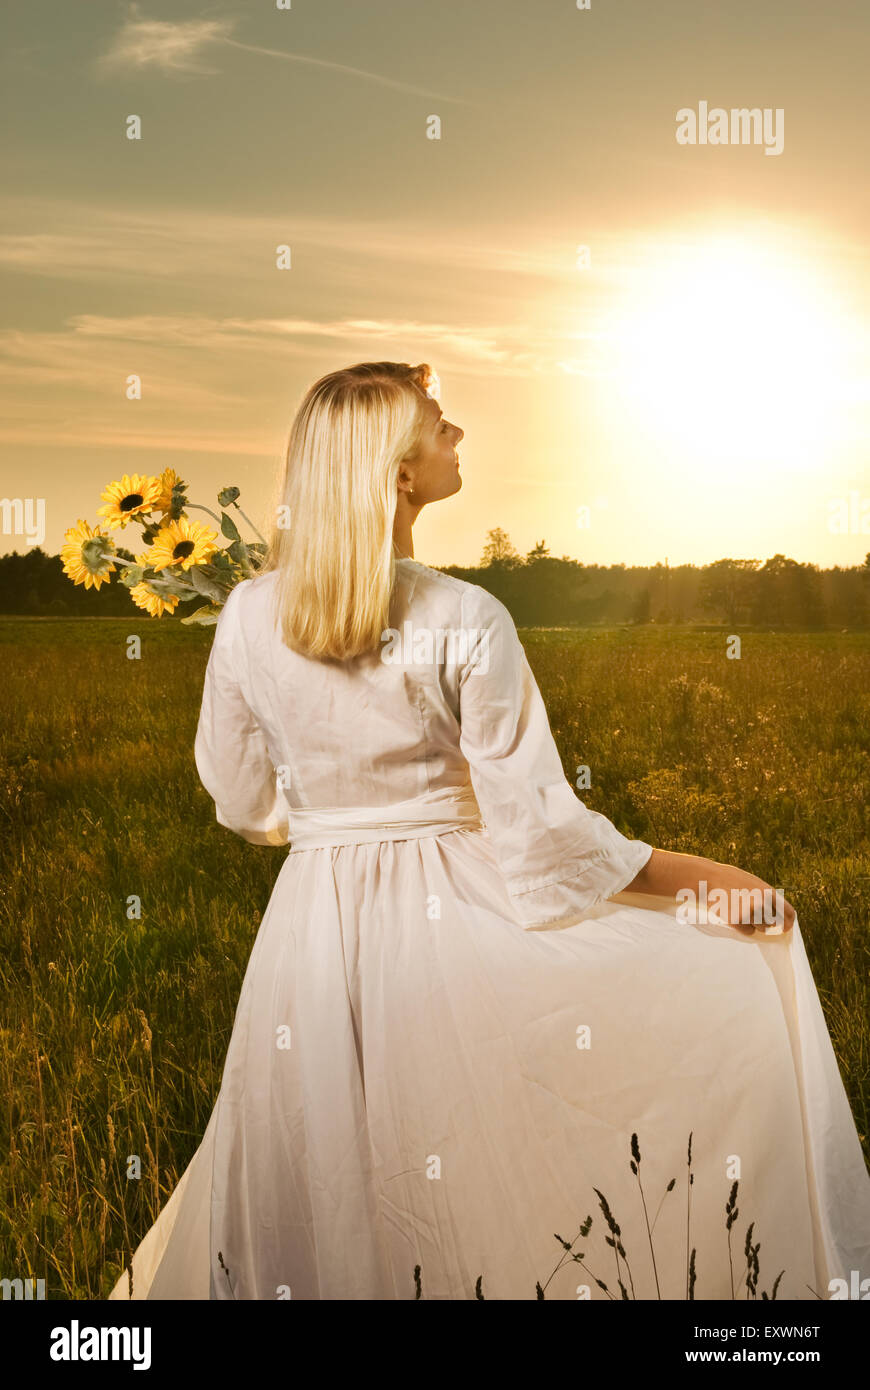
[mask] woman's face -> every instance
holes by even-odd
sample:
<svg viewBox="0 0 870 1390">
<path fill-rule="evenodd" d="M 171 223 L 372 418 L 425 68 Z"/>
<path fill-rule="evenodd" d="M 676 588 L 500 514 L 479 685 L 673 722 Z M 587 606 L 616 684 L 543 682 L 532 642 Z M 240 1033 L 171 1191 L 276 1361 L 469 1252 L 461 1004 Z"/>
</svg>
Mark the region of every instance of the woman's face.
<svg viewBox="0 0 870 1390">
<path fill-rule="evenodd" d="M 462 484 L 456 447 L 464 435 L 464 431 L 444 418 L 439 403 L 428 396 L 423 410 L 425 419 L 418 453 L 412 460 L 403 462 L 399 472 L 399 487 L 409 493 L 409 499 L 415 507 L 451 496 L 461 488 Z M 407 483 L 403 488 L 403 477 Z"/>
</svg>

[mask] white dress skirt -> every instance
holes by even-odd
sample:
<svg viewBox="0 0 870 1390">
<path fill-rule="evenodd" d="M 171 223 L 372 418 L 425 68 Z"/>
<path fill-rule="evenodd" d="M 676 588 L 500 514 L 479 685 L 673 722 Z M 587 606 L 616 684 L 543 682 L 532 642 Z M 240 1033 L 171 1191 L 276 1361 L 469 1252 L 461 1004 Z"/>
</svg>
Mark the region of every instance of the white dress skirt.
<svg viewBox="0 0 870 1390">
<path fill-rule="evenodd" d="M 825 1299 L 870 1277 L 870 1180 L 799 930 L 743 934 L 709 919 L 686 920 L 674 905 L 624 894 L 652 851 L 582 805 L 564 775 L 541 697 L 507 610 L 486 591 L 408 560 L 398 561 L 393 633 L 381 653 L 346 663 L 316 663 L 285 647 L 278 635 L 271 603 L 275 575 L 264 574 L 234 589 L 218 623 L 208 665 L 195 751 L 200 777 L 216 803 L 218 822 L 252 842 L 289 845 L 248 963 L 215 1106 L 196 1154 L 132 1258 L 133 1299 L 622 1299 L 697 1299 Z M 124 1270 L 109 1298 L 130 1298 L 130 1274 Z"/>
</svg>

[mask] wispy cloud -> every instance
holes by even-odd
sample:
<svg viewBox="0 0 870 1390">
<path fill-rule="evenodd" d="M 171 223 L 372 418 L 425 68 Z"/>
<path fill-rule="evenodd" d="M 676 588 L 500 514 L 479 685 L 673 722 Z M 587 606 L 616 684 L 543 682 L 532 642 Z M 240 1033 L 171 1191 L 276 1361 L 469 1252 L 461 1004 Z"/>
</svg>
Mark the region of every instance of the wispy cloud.
<svg viewBox="0 0 870 1390">
<path fill-rule="evenodd" d="M 195 348 L 205 376 L 218 355 L 236 362 L 260 353 L 275 361 L 285 349 L 319 350 L 317 344 L 341 342 L 344 357 L 372 350 L 374 345 L 436 352 L 442 361 L 448 358 L 454 370 L 484 370 L 511 374 L 553 370 L 570 345 L 566 339 L 529 324 L 511 326 L 469 325 L 402 319 L 329 319 L 212 317 L 182 314 L 117 316 L 79 313 L 66 320 L 61 330 L 0 330 L 0 377 L 36 384 L 47 382 L 80 386 L 88 384 L 102 392 L 108 382 L 102 371 L 107 365 L 115 382 L 120 371 L 135 370 L 143 349 L 160 351 L 159 361 L 170 361 L 173 350 Z M 184 379 L 192 380 L 189 367 Z"/>
<path fill-rule="evenodd" d="M 463 325 L 404 319 L 334 319 L 213 317 L 181 314 L 119 316 L 78 313 L 56 330 L 0 330 L 0 386 L 9 401 L 0 433 L 2 442 L 35 445 L 74 444 L 98 448 L 173 449 L 195 454 L 211 452 L 273 457 L 286 423 L 275 403 L 286 399 L 288 379 L 303 389 L 316 375 L 354 361 L 388 358 L 433 362 L 442 378 L 524 379 L 561 373 L 569 341 L 536 325 Z M 143 402 L 130 404 L 123 391 L 129 373 L 139 374 L 143 383 Z"/>
<path fill-rule="evenodd" d="M 222 70 L 204 62 L 204 53 L 232 49 L 369 82 L 411 95 L 423 96 L 452 104 L 468 105 L 464 99 L 436 92 L 381 74 L 331 60 L 243 42 L 232 37 L 237 21 L 233 18 L 172 21 L 140 18 L 138 6 L 132 4 L 129 16 L 113 39 L 107 51 L 97 59 L 97 70 L 105 74 L 153 69 L 167 76 L 218 76 Z"/>
<path fill-rule="evenodd" d="M 233 40 L 224 40 L 229 46 L 252 53 L 268 56 L 290 62 L 319 68 L 370 81 L 389 88 L 409 94 L 428 97 L 452 104 L 469 105 L 465 99 L 436 92 L 365 70 L 332 61 L 246 44 Z"/>
<path fill-rule="evenodd" d="M 165 74 L 218 75 L 220 69 L 203 65 L 202 52 L 211 45 L 227 40 L 236 22 L 231 19 L 198 19 L 182 21 L 170 21 L 139 19 L 137 6 L 132 4 L 130 15 L 115 36 L 108 49 L 97 61 L 98 68 L 104 72 L 154 69 Z"/>
<path fill-rule="evenodd" d="M 57 198 L 8 196 L 4 201 L 6 225 L 20 228 L 0 236 L 0 269 L 49 277 L 97 278 L 104 285 L 112 278 L 182 279 L 188 284 L 218 275 L 230 277 L 235 284 L 247 273 L 261 275 L 266 260 L 280 243 L 291 243 L 294 251 L 309 248 L 311 266 L 326 254 L 340 254 L 348 264 L 382 262 L 395 273 L 397 266 L 426 267 L 430 277 L 461 270 L 514 277 L 514 290 L 520 277 L 562 288 L 579 284 L 571 241 L 517 228 L 511 242 L 502 227 L 479 223 L 474 234 L 463 228 L 389 219 L 254 216 L 176 208 L 157 211 Z M 625 255 L 611 232 L 607 241 L 611 270 L 596 271 L 599 277 L 623 266 Z M 58 227 L 59 231 L 32 230 Z"/>
</svg>

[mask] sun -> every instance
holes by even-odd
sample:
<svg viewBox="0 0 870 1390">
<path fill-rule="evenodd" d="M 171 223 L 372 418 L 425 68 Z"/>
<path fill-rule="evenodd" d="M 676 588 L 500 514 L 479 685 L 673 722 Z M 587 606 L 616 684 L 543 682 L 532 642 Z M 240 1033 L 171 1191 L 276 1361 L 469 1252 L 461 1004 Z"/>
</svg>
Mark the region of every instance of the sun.
<svg viewBox="0 0 870 1390">
<path fill-rule="evenodd" d="M 746 472 L 754 469 L 807 471 L 822 466 L 836 430 L 836 409 L 847 370 L 848 324 L 811 262 L 799 267 L 748 238 L 719 237 L 654 254 L 651 261 L 633 274 L 626 301 L 617 312 L 613 334 L 615 375 L 632 424 L 696 467 L 704 464 Z"/>
</svg>

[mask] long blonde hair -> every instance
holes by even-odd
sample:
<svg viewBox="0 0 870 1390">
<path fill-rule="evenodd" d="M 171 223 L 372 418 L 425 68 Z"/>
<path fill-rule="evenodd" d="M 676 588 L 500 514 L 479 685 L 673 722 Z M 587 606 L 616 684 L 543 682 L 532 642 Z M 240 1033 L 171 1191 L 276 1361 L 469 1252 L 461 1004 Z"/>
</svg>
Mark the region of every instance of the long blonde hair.
<svg viewBox="0 0 870 1390">
<path fill-rule="evenodd" d="M 324 376 L 307 391 L 291 426 L 284 473 L 275 502 L 269 546 L 263 568 L 278 571 L 275 599 L 283 640 L 289 647 L 312 657 L 345 660 L 377 648 L 387 627 L 395 576 L 393 537 L 399 464 L 417 453 L 425 420 L 424 405 L 436 378 L 428 364 L 362 363 Z"/>
</svg>

